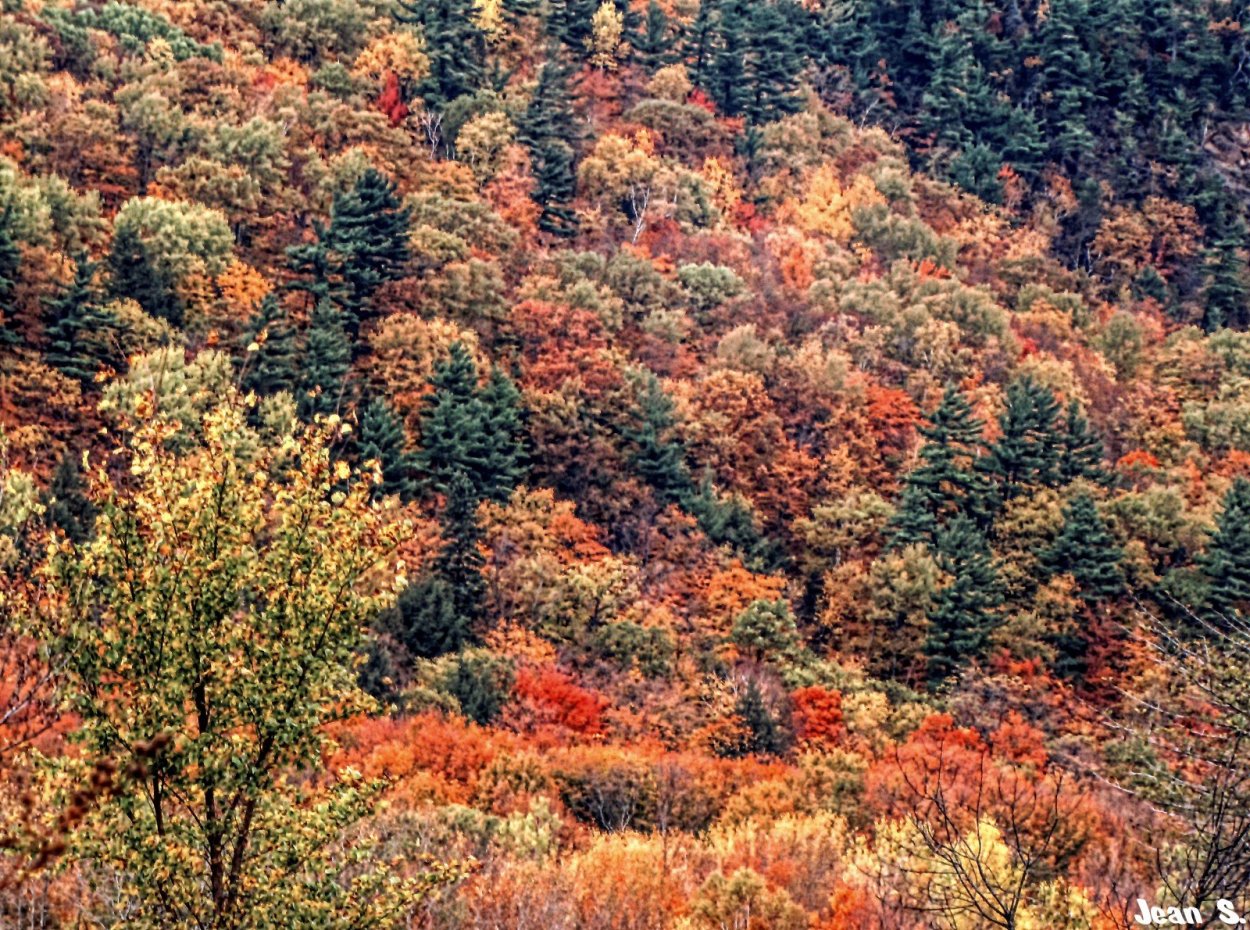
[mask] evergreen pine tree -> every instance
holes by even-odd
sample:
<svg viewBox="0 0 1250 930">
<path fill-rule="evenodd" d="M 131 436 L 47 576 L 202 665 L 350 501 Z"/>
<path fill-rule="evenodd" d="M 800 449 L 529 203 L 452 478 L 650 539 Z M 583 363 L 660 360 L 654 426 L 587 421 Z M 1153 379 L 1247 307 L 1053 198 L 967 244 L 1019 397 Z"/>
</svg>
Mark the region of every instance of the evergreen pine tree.
<svg viewBox="0 0 1250 930">
<path fill-rule="evenodd" d="M 1097 80 L 1096 70 L 1087 45 L 1094 38 L 1088 34 L 1090 14 L 1087 0 L 1054 0 L 1038 31 L 1038 57 L 1041 62 L 1041 99 L 1045 101 L 1043 116 L 1051 143 L 1051 155 L 1065 166 L 1076 167 L 1093 151 L 1095 141 L 1087 123 L 1093 110 Z"/>
<path fill-rule="evenodd" d="M 634 448 L 629 458 L 636 471 L 653 490 L 661 503 L 689 506 L 695 490 L 691 476 L 685 462 L 685 452 L 681 443 L 669 437 L 674 425 L 673 402 L 664 392 L 654 374 L 648 373 L 636 414 L 641 426 L 626 432 L 625 437 Z"/>
<path fill-rule="evenodd" d="M 82 255 L 77 260 L 74 279 L 61 293 L 46 300 L 44 306 L 45 335 L 47 340 L 46 359 L 48 364 L 66 376 L 87 384 L 92 382 L 98 370 L 113 361 L 109 341 L 116 322 L 112 315 L 101 308 L 94 281 L 97 265 Z"/>
<path fill-rule="evenodd" d="M 1223 326 L 1243 328 L 1250 324 L 1250 279 L 1247 274 L 1245 251 L 1247 232 L 1245 223 L 1230 205 L 1223 203 L 1217 211 L 1215 221 L 1210 224 L 1211 241 L 1204 260 L 1205 284 L 1202 295 L 1205 307 L 1203 325 L 1209 333 Z"/>
<path fill-rule="evenodd" d="M 699 87 L 707 88 L 711 86 L 711 80 L 717 13 L 721 0 L 700 0 L 699 7 L 684 44 L 683 54 L 691 80 Z"/>
<path fill-rule="evenodd" d="M 479 547 L 483 532 L 477 518 L 478 496 L 472 482 L 464 472 L 457 471 L 450 480 L 441 519 L 442 546 L 433 564 L 434 571 L 448 586 L 456 616 L 469 629 L 481 616 L 485 594 L 485 583 L 481 572 L 485 563 Z"/>
<path fill-rule="evenodd" d="M 81 544 L 89 540 L 94 534 L 94 525 L 98 510 L 87 494 L 79 463 L 72 454 L 66 453 L 60 460 L 47 490 L 43 495 L 46 517 L 49 525 L 58 529 L 73 543 Z"/>
<path fill-rule="evenodd" d="M 512 678 L 511 669 L 501 660 L 489 655 L 469 653 L 459 656 L 442 681 L 442 688 L 457 700 L 463 715 L 468 719 L 482 726 L 489 725 L 497 718 L 507 700 Z"/>
<path fill-rule="evenodd" d="M 260 348 L 249 355 L 243 378 L 243 387 L 260 395 L 271 395 L 283 390 L 294 391 L 297 381 L 298 353 L 297 334 L 276 297 L 271 293 L 264 298 L 249 323 L 244 335 L 244 344 L 256 343 Z"/>
<path fill-rule="evenodd" d="M 1063 528 L 1054 543 L 1041 554 L 1042 563 L 1051 575 L 1070 574 L 1078 584 L 1080 596 L 1088 603 L 1097 603 L 1116 598 L 1123 592 L 1124 584 L 1120 565 L 1122 553 L 1098 512 L 1092 497 L 1081 492 L 1065 507 Z"/>
<path fill-rule="evenodd" d="M 757 684 L 752 678 L 735 705 L 735 712 L 742 721 L 746 730 L 745 738 L 732 755 L 780 755 L 788 749 L 790 741 L 789 735 L 769 710 Z"/>
<path fill-rule="evenodd" d="M 149 255 L 148 248 L 135 228 L 124 226 L 114 237 L 108 259 L 110 275 L 110 295 L 117 299 L 133 299 L 148 313 L 175 326 L 181 325 L 184 312 L 184 305 L 168 272 L 162 271 Z"/>
<path fill-rule="evenodd" d="M 502 502 L 507 500 L 524 475 L 525 449 L 525 434 L 521 419 L 521 396 L 512 380 L 495 366 L 479 396 L 483 404 L 484 430 L 487 439 L 486 460 L 480 491 L 484 498 Z"/>
<path fill-rule="evenodd" d="M 467 476 L 481 483 L 489 465 L 489 450 L 485 424 L 486 416 L 485 406 L 478 394 L 476 365 L 464 345 L 458 341 L 450 347 L 449 359 L 438 365 L 431 380 L 433 390 L 421 419 L 421 447 L 417 453 L 417 461 L 424 483 L 438 493 L 449 494 L 452 482 L 457 475 Z M 485 496 L 478 483 L 478 497 Z"/>
<path fill-rule="evenodd" d="M 984 655 L 989 643 L 989 636 L 997 622 L 995 611 L 1002 604 L 1002 594 L 984 533 L 966 516 L 957 513 L 939 532 L 934 551 L 934 558 L 939 568 L 950 576 L 950 582 L 938 591 L 930 614 L 926 645 L 929 679 L 935 683 L 947 679 L 970 660 Z"/>
<path fill-rule="evenodd" d="M 521 124 L 521 138 L 528 148 L 536 184 L 533 199 L 542 209 L 538 222 L 539 228 L 547 234 L 562 238 L 574 236 L 577 228 L 577 217 L 571 205 L 576 192 L 576 162 L 577 124 L 568 83 L 569 77 L 568 68 L 560 61 L 560 53 L 554 49 L 549 52 L 540 71 L 537 85 Z"/>
<path fill-rule="evenodd" d="M 1222 509 L 1216 520 L 1216 529 L 1205 552 L 1198 561 L 1207 585 L 1206 606 L 1217 614 L 1226 616 L 1245 614 L 1250 608 L 1250 480 L 1239 476 L 1225 496 Z"/>
<path fill-rule="evenodd" d="M 803 59 L 796 46 L 797 30 L 782 11 L 782 5 L 776 0 L 753 3 L 747 27 L 750 35 L 750 51 L 746 67 L 747 98 L 743 102 L 743 111 L 750 123 L 759 124 L 773 121 L 798 110 L 802 104 L 798 94 L 799 76 L 803 68 Z"/>
<path fill-rule="evenodd" d="M 545 13 L 544 28 L 549 40 L 559 43 L 575 54 L 583 53 L 593 32 L 592 17 L 600 4 L 600 0 L 544 0 Z"/>
<path fill-rule="evenodd" d="M 20 251 L 12 234 L 12 205 L 8 204 L 0 217 L 0 346 L 7 344 L 12 345 L 19 341 L 18 334 L 13 324 L 13 303 L 21 257 Z"/>
<path fill-rule="evenodd" d="M 398 8 L 393 15 L 401 22 L 420 25 L 430 69 L 418 88 L 418 92 L 430 109 L 441 111 L 459 97 L 473 94 L 483 86 L 486 55 L 486 36 L 477 24 L 475 4 L 470 0 L 398 0 Z"/>
<path fill-rule="evenodd" d="M 378 461 L 383 481 L 376 487 L 379 495 L 398 495 L 402 501 L 410 501 L 418 490 L 415 475 L 417 464 L 415 455 L 409 451 L 403 423 L 382 398 L 374 397 L 363 407 L 358 437 L 358 454 L 361 462 Z"/>
<path fill-rule="evenodd" d="M 424 483 L 432 490 L 448 495 L 452 477 L 461 473 L 468 479 L 478 498 L 505 502 L 521 478 L 524 467 L 524 432 L 520 421 L 519 392 L 502 371 L 495 370 L 485 386 L 479 390 L 476 366 L 462 342 L 451 345 L 449 359 L 437 367 L 431 382 L 433 391 L 421 421 L 422 442 L 416 458 Z"/>
<path fill-rule="evenodd" d="M 335 265 L 327 244 L 328 233 L 325 226 L 319 221 L 313 220 L 314 241 L 291 246 L 286 249 L 286 266 L 293 280 L 287 285 L 289 289 L 308 293 L 313 307 L 328 299 L 341 299 L 343 294 L 341 282 L 335 278 Z"/>
<path fill-rule="evenodd" d="M 395 606 L 381 618 L 381 625 L 395 636 L 414 657 L 430 659 L 458 651 L 473 639 L 468 619 L 458 614 L 451 586 L 439 575 L 430 575 L 409 586 L 398 597 Z"/>
<path fill-rule="evenodd" d="M 327 299 L 323 299 L 317 306 L 312 315 L 306 337 L 300 394 L 298 404 L 300 415 L 310 420 L 317 414 L 330 414 L 339 410 L 346 387 L 346 380 L 350 365 L 350 346 L 344 325 L 343 314 Z"/>
<path fill-rule="evenodd" d="M 1004 498 L 1012 498 L 1030 486 L 1054 487 L 1058 482 L 1059 472 L 1060 437 L 1057 430 L 1059 406 L 1050 390 L 1025 376 L 1008 386 L 1006 407 L 999 419 L 1001 435 L 991 448 L 986 467 L 1002 483 Z"/>
<path fill-rule="evenodd" d="M 674 52 L 677 38 L 672 30 L 670 21 L 662 6 L 655 0 L 649 0 L 642 30 L 631 41 L 635 59 L 647 74 L 652 74 L 661 68 L 673 63 L 676 59 Z"/>
<path fill-rule="evenodd" d="M 1082 478 L 1104 484 L 1108 477 L 1103 464 L 1103 444 L 1082 415 L 1077 401 L 1073 399 L 1069 403 L 1059 440 L 1058 459 L 1058 472 L 1061 482 L 1066 483 Z"/>
<path fill-rule="evenodd" d="M 707 87 L 709 95 L 723 114 L 729 116 L 741 115 L 750 99 L 746 71 L 749 43 L 747 34 L 748 16 L 746 0 L 720 0 Z"/>
<path fill-rule="evenodd" d="M 344 285 L 341 303 L 348 316 L 348 330 L 354 334 L 366 312 L 368 300 L 381 284 L 402 277 L 410 256 L 409 243 L 411 212 L 398 197 L 394 183 L 375 169 L 368 168 L 350 191 L 335 196 L 331 223 L 326 235 L 326 244 Z"/>
<path fill-rule="evenodd" d="M 948 387 L 928 426 L 918 429 L 926 441 L 920 452 L 920 464 L 908 474 L 897 514 L 892 522 L 891 548 L 918 542 L 934 544 L 943 525 L 954 514 L 963 513 L 980 526 L 988 526 L 994 506 L 993 489 L 977 463 L 980 452 L 982 423 L 974 417 L 968 401 L 953 387 Z"/>
<path fill-rule="evenodd" d="M 697 494 L 692 495 L 687 505 L 690 512 L 709 541 L 718 546 L 728 546 L 738 554 L 746 565 L 754 570 L 767 571 L 776 568 L 781 558 L 777 545 L 762 534 L 754 512 L 748 503 L 738 494 L 722 496 L 717 493 L 710 479 L 705 479 Z"/>
</svg>

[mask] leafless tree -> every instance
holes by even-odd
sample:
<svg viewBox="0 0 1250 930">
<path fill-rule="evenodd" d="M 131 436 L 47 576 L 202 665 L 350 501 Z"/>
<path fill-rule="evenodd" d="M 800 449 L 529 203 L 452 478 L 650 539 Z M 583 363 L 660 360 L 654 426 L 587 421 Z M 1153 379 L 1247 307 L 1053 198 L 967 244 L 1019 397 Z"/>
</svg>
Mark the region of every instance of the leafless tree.
<svg viewBox="0 0 1250 930">
<path fill-rule="evenodd" d="M 1222 897 L 1244 904 L 1250 891 L 1250 684 L 1250 622 L 1240 616 L 1205 616 L 1182 610 L 1184 626 L 1166 621 L 1143 608 L 1134 636 L 1151 660 L 1149 681 L 1127 694 L 1131 710 L 1130 723 L 1112 725 L 1148 751 L 1122 776 L 1126 786 L 1151 804 L 1169 827 L 1153 846 L 1157 877 L 1169 900 L 1197 907 L 1214 921 L 1214 902 Z"/>
</svg>

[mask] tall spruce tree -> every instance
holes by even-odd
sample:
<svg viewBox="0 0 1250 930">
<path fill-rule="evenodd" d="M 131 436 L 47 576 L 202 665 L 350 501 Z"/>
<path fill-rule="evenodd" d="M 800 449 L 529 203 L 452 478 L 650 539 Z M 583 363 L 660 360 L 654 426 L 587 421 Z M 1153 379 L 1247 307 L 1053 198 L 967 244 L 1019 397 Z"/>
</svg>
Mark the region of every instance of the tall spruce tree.
<svg viewBox="0 0 1250 930">
<path fill-rule="evenodd" d="M 328 299 L 339 299 L 343 296 L 341 282 L 336 276 L 335 263 L 327 244 L 327 229 L 321 221 L 313 220 L 314 240 L 286 248 L 286 266 L 291 278 L 288 289 L 307 293 L 313 307 Z"/>
<path fill-rule="evenodd" d="M 379 627 L 391 633 L 414 657 L 430 659 L 458 651 L 473 640 L 470 619 L 462 616 L 457 612 L 454 594 L 448 582 L 434 573 L 423 577 L 407 587 L 398 597 L 394 608 L 379 619 Z"/>
<path fill-rule="evenodd" d="M 266 296 L 249 322 L 244 334 L 244 345 L 256 344 L 258 348 L 248 356 L 243 377 L 243 387 L 260 395 L 271 395 L 284 390 L 294 393 L 298 378 L 299 354 L 296 331 L 275 295 L 271 293 Z"/>
<path fill-rule="evenodd" d="M 0 215 L 0 346 L 16 344 L 20 340 L 13 322 L 13 302 L 21 259 L 21 254 L 12 232 L 13 207 L 10 203 Z"/>
<path fill-rule="evenodd" d="M 457 476 L 474 476 L 480 480 L 487 468 L 488 440 L 485 431 L 485 409 L 478 395 L 477 368 L 463 343 L 457 342 L 451 346 L 448 359 L 437 366 L 431 381 L 433 390 L 421 419 L 421 446 L 417 454 L 417 461 L 425 484 L 431 489 L 449 495 L 452 482 Z"/>
<path fill-rule="evenodd" d="M 1069 403 L 1059 438 L 1058 461 L 1058 475 L 1064 484 L 1081 478 L 1104 484 L 1109 478 L 1103 463 L 1104 451 L 1102 442 L 1081 413 L 1079 405 L 1074 398 Z"/>
<path fill-rule="evenodd" d="M 457 98 L 475 93 L 484 85 L 486 53 L 486 36 L 477 23 L 477 9 L 473 0 L 397 0 L 395 18 L 401 22 L 420 26 L 430 69 L 416 90 L 431 110 L 442 111 Z"/>
<path fill-rule="evenodd" d="M 101 367 L 112 363 L 115 356 L 110 344 L 116 323 L 112 315 L 101 307 L 99 294 L 95 285 L 95 276 L 98 265 L 81 254 L 76 262 L 74 279 L 60 292 L 44 302 L 44 326 L 47 343 L 45 357 L 48 364 L 66 376 L 85 384 L 90 384 Z"/>
<path fill-rule="evenodd" d="M 741 721 L 745 730 L 742 740 L 736 745 L 728 748 L 727 754 L 734 756 L 759 755 L 780 755 L 790 747 L 791 736 L 768 708 L 757 682 L 752 678 L 735 704 L 735 713 Z"/>
<path fill-rule="evenodd" d="M 450 479 L 441 518 L 442 546 L 433 564 L 434 571 L 448 586 L 456 616 L 469 628 L 480 619 L 485 595 L 485 581 L 481 572 L 485 562 L 479 547 L 483 531 L 477 517 L 477 509 L 480 499 L 472 481 L 464 472 L 458 471 Z"/>
<path fill-rule="evenodd" d="M 713 43 L 706 86 L 710 97 L 725 116 L 737 116 L 742 114 L 750 98 L 746 69 L 749 50 L 748 23 L 748 5 L 746 0 L 718 0 Z"/>
<path fill-rule="evenodd" d="M 798 95 L 799 77 L 803 68 L 803 60 L 797 46 L 797 37 L 802 34 L 783 12 L 783 0 L 767 0 L 752 4 L 747 24 L 750 48 L 745 75 L 748 92 L 742 106 L 743 112 L 751 124 L 771 122 L 798 110 L 802 102 Z"/>
<path fill-rule="evenodd" d="M 1198 560 L 1206 585 L 1206 607 L 1218 615 L 1245 615 L 1250 609 L 1250 480 L 1239 476 L 1224 497 L 1222 509 L 1216 520 L 1216 529 L 1210 540 L 1206 551 Z"/>
<path fill-rule="evenodd" d="M 484 498 L 500 501 L 505 500 L 522 480 L 526 462 L 525 432 L 521 414 L 521 395 L 513 381 L 498 367 L 493 367 L 486 384 L 479 393 L 483 405 L 485 433 L 488 437 L 483 485 L 481 491 Z"/>
<path fill-rule="evenodd" d="M 349 371 L 351 351 L 342 313 L 329 299 L 323 299 L 313 312 L 306 335 L 298 410 L 305 419 L 311 419 L 318 414 L 329 414 L 338 411 L 344 399 L 347 375 Z"/>
<path fill-rule="evenodd" d="M 663 67 L 672 64 L 678 59 L 674 51 L 677 41 L 677 36 L 663 7 L 655 0 L 649 0 L 645 18 L 638 34 L 634 36 L 631 42 L 635 59 L 647 74 L 651 74 Z"/>
<path fill-rule="evenodd" d="M 993 488 L 978 463 L 981 455 L 982 422 L 974 417 L 968 401 L 952 386 L 947 389 L 940 404 L 931 416 L 929 425 L 918 429 L 925 442 L 920 451 L 920 464 L 908 474 L 897 514 L 891 524 L 890 547 L 898 547 L 912 543 L 935 544 L 940 530 L 954 514 L 962 513 L 980 527 L 988 527 L 995 505 Z"/>
<path fill-rule="evenodd" d="M 376 490 L 379 496 L 396 495 L 406 502 L 414 498 L 418 483 L 416 479 L 417 463 L 415 455 L 407 449 L 407 439 L 402 421 L 382 398 L 373 396 L 361 411 L 357 445 L 360 462 L 377 461 L 383 478 Z"/>
<path fill-rule="evenodd" d="M 477 368 L 464 345 L 456 341 L 451 347 L 448 360 L 437 367 L 431 382 L 433 391 L 421 420 L 421 447 L 417 454 L 417 461 L 425 486 L 440 493 L 449 494 L 451 480 L 459 473 L 468 479 L 478 499 L 507 500 L 522 473 L 524 452 L 523 435 L 518 409 L 519 393 L 502 372 L 494 372 L 485 388 L 479 388 Z"/>
<path fill-rule="evenodd" d="M 933 550 L 937 566 L 951 578 L 938 592 L 928 618 L 929 622 L 925 647 L 929 680 L 935 683 L 946 680 L 971 660 L 984 656 L 991 633 L 998 621 L 995 611 L 1002 603 L 1002 594 L 984 532 L 965 514 L 957 514 L 939 530 Z"/>
<path fill-rule="evenodd" d="M 588 41 L 592 36 L 593 31 L 592 18 L 600 4 L 600 0 L 544 0 L 544 30 L 549 41 L 553 43 L 558 43 L 574 54 L 584 54 L 588 47 Z"/>
<path fill-rule="evenodd" d="M 536 184 L 532 199 L 542 208 L 537 225 L 544 233 L 560 238 L 570 238 L 577 232 L 577 219 L 572 204 L 576 191 L 576 148 L 578 140 L 577 121 L 569 85 L 569 71 L 557 49 L 551 49 L 539 73 L 537 85 L 520 125 L 520 137 L 528 148 Z"/>
<path fill-rule="evenodd" d="M 672 401 L 663 390 L 656 376 L 648 371 L 635 415 L 640 425 L 626 431 L 625 438 L 633 446 L 630 461 L 634 468 L 653 490 L 661 503 L 690 506 L 695 493 L 695 486 L 685 462 L 685 452 L 682 444 L 671 436 L 675 424 Z"/>
<path fill-rule="evenodd" d="M 185 309 L 184 304 L 168 271 L 162 270 L 149 254 L 148 247 L 134 227 L 124 226 L 115 234 L 108 258 L 110 276 L 109 289 L 111 296 L 117 299 L 133 299 L 149 314 L 176 326 L 181 325 Z"/>
<path fill-rule="evenodd" d="M 412 212 L 398 197 L 394 183 L 374 168 L 368 168 L 349 192 L 336 194 L 330 226 L 326 233 L 326 243 L 343 283 L 342 305 L 348 316 L 348 331 L 354 334 L 367 313 L 369 299 L 381 284 L 402 277 L 410 257 L 409 242 Z"/>
<path fill-rule="evenodd" d="M 1062 530 L 1052 545 L 1041 553 L 1041 562 L 1051 575 L 1068 574 L 1077 582 L 1080 597 L 1088 603 L 1100 603 L 1119 597 L 1124 592 L 1124 580 L 1121 568 L 1122 551 L 1104 523 L 1091 496 L 1085 493 L 1078 493 L 1065 509 Z"/>
<path fill-rule="evenodd" d="M 1013 382 L 1008 387 L 1005 408 L 999 419 L 1001 435 L 991 448 L 986 464 L 987 470 L 1001 482 L 1003 497 L 1010 499 L 1031 486 L 1052 487 L 1058 483 L 1061 442 L 1057 427 L 1059 406 L 1050 390 L 1026 376 Z"/>
<path fill-rule="evenodd" d="M 58 529 L 73 543 L 82 544 L 94 536 L 94 526 L 98 509 L 87 494 L 87 490 L 78 461 L 72 453 L 67 452 L 60 460 L 47 490 L 43 496 L 46 518 L 49 525 Z"/>
</svg>

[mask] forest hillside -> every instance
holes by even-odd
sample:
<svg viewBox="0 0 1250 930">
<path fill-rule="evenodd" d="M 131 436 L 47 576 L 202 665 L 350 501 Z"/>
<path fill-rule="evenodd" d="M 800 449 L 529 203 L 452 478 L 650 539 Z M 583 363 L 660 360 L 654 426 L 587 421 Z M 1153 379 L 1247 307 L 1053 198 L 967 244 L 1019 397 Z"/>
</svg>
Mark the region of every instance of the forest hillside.
<svg viewBox="0 0 1250 930">
<path fill-rule="evenodd" d="M 1250 7 L 1234 0 L 0 0 L 0 928 L 175 930 L 1109 930 L 1133 926 L 1141 907 L 1250 911 L 1250 272 Z"/>
</svg>

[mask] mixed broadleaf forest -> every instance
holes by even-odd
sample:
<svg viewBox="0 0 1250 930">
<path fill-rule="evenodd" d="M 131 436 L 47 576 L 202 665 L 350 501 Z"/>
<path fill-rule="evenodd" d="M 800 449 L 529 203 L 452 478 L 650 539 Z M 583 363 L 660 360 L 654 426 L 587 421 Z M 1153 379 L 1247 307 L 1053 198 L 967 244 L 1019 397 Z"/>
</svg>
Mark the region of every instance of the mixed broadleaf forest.
<svg viewBox="0 0 1250 930">
<path fill-rule="evenodd" d="M 1115 930 L 1157 914 L 1209 926 L 1250 906 L 1250 5 L 1234 0 L 0 0 L 0 926 L 21 930 Z"/>
</svg>

